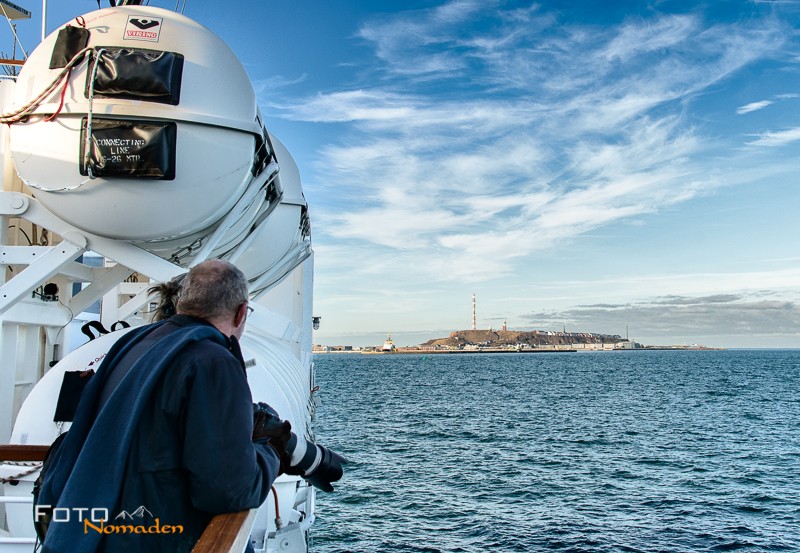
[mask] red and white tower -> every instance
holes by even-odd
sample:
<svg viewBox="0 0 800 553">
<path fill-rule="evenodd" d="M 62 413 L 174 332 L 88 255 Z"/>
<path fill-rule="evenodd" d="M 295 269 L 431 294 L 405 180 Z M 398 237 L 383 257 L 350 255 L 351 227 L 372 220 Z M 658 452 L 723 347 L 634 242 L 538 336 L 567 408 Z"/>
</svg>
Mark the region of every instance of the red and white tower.
<svg viewBox="0 0 800 553">
<path fill-rule="evenodd" d="M 474 331 L 477 329 L 476 324 L 476 297 L 474 293 L 473 292 L 472 299 L 472 330 Z"/>
</svg>

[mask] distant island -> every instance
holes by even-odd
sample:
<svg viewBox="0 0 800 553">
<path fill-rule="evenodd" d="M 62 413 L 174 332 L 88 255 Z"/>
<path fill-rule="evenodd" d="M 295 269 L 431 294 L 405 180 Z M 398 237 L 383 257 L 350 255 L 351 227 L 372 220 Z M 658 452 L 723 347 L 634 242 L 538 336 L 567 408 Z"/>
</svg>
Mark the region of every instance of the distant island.
<svg viewBox="0 0 800 553">
<path fill-rule="evenodd" d="M 529 353 L 630 350 L 712 350 L 721 348 L 710 348 L 698 344 L 666 346 L 646 346 L 617 335 L 590 333 L 573 333 L 535 330 L 531 331 L 489 330 L 463 330 L 451 332 L 447 338 L 434 338 L 416 346 L 396 347 L 390 337 L 381 345 L 369 347 L 337 346 L 314 345 L 313 351 L 317 353 L 357 352 L 366 353 Z"/>
</svg>

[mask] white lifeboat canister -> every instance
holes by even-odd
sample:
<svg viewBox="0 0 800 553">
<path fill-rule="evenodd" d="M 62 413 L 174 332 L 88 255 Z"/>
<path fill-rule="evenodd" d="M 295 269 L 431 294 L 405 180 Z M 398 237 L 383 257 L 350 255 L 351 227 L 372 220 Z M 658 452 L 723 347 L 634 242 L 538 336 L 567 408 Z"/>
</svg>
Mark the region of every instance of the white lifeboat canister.
<svg viewBox="0 0 800 553">
<path fill-rule="evenodd" d="M 14 163 L 21 178 L 47 208 L 75 227 L 103 237 L 139 242 L 179 241 L 197 241 L 197 233 L 216 225 L 244 195 L 249 185 L 274 157 L 265 130 L 261 125 L 253 89 L 245 70 L 229 47 L 208 29 L 179 14 L 157 7 L 104 8 L 81 17 L 51 34 L 33 52 L 21 70 L 16 88 L 15 108 L 22 109 L 55 82 L 56 86 L 11 127 L 10 145 Z M 264 193 L 253 199 L 264 202 Z"/>
</svg>

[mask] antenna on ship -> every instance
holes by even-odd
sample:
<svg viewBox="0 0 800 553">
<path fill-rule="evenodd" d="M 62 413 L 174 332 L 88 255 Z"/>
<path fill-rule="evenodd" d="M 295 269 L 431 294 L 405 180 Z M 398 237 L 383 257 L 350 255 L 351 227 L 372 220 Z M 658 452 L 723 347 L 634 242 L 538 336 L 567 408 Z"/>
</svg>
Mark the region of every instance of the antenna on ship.
<svg viewBox="0 0 800 553">
<path fill-rule="evenodd" d="M 473 293 L 472 298 L 472 330 L 475 331 L 476 329 L 476 298 L 475 293 Z"/>
</svg>

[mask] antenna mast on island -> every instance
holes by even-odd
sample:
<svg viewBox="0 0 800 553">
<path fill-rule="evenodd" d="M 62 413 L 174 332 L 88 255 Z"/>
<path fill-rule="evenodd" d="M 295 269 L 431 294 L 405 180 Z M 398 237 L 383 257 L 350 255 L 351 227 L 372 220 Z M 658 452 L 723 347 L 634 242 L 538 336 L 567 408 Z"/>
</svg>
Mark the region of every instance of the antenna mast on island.
<svg viewBox="0 0 800 553">
<path fill-rule="evenodd" d="M 473 292 L 472 299 L 472 329 L 474 332 L 477 328 L 476 327 L 476 297 L 474 293 Z"/>
</svg>

